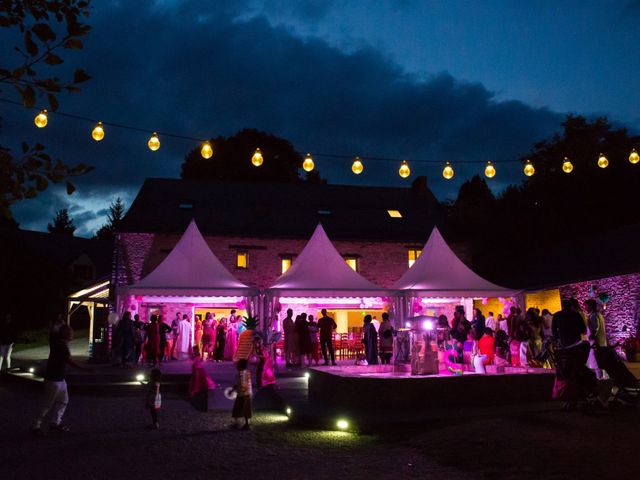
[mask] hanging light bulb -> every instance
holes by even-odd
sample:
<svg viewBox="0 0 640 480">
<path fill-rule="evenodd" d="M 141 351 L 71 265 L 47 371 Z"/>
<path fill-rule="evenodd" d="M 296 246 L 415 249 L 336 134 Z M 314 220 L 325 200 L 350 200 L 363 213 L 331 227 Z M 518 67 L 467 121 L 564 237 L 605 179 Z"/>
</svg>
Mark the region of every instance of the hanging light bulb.
<svg viewBox="0 0 640 480">
<path fill-rule="evenodd" d="M 526 176 L 530 177 L 535 174 L 535 169 L 531 161 L 529 160 L 527 160 L 523 171 Z"/>
<path fill-rule="evenodd" d="M 609 165 L 609 162 L 606 156 L 605 156 L 601 153 L 599 156 L 598 161 L 598 163 L 597 161 L 599 167 L 604 169 L 605 168 Z"/>
<path fill-rule="evenodd" d="M 105 133 L 102 122 L 98 122 L 92 131 L 92 138 L 96 141 L 101 141 L 104 137 Z"/>
<path fill-rule="evenodd" d="M 305 171 L 310 172 L 313 170 L 315 165 L 312 158 L 310 153 L 307 153 L 307 154 L 304 161 L 302 166 Z"/>
<path fill-rule="evenodd" d="M 354 174 L 358 175 L 362 173 L 364 168 L 362 163 L 359 157 L 356 157 L 352 165 L 352 170 Z"/>
<path fill-rule="evenodd" d="M 263 163 L 263 157 L 260 148 L 256 148 L 256 149 L 251 159 L 252 164 L 257 167 L 261 166 Z"/>
<path fill-rule="evenodd" d="M 496 172 L 495 168 L 492 163 L 491 161 L 488 161 L 486 166 L 485 169 L 485 174 L 487 178 L 492 178 L 495 176 Z"/>
<path fill-rule="evenodd" d="M 35 125 L 39 128 L 43 128 L 47 125 L 48 121 L 47 111 L 48 110 L 44 109 L 40 111 L 40 112 L 34 119 L 34 121 Z"/>
<path fill-rule="evenodd" d="M 449 161 L 447 161 L 442 173 L 443 177 L 448 180 L 454 177 L 454 171 Z"/>
<path fill-rule="evenodd" d="M 156 132 L 154 132 L 148 141 L 148 146 L 150 150 L 155 151 L 159 149 L 160 147 L 160 141 Z"/>
<path fill-rule="evenodd" d="M 399 169 L 399 175 L 403 178 L 408 178 L 411 172 L 406 160 L 403 160 L 400 168 Z"/>
<path fill-rule="evenodd" d="M 209 141 L 205 141 L 202 145 L 201 150 L 201 155 L 204 159 L 208 159 L 212 157 L 213 153 L 213 150 L 211 145 Z"/>
<path fill-rule="evenodd" d="M 562 165 L 562 170 L 566 173 L 568 174 L 572 172 L 574 167 L 570 160 L 566 157 L 564 157 L 564 161 Z"/>
<path fill-rule="evenodd" d="M 632 149 L 632 150 L 629 156 L 629 162 L 633 164 L 637 164 L 640 160 L 640 156 L 637 152 L 636 149 Z"/>
</svg>

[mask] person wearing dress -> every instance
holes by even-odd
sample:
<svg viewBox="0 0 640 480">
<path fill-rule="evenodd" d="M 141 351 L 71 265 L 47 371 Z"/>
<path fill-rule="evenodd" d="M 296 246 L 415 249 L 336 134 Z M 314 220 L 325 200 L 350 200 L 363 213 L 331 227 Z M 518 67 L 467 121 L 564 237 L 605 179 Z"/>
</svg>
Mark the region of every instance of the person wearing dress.
<svg viewBox="0 0 640 480">
<path fill-rule="evenodd" d="M 150 322 L 147 326 L 147 343 L 146 348 L 147 352 L 147 362 L 151 363 L 154 368 L 157 364 L 160 353 L 160 332 L 157 315 L 153 314 L 150 318 Z"/>
<path fill-rule="evenodd" d="M 374 325 L 373 324 L 371 315 L 365 315 L 364 319 L 363 336 L 363 341 L 367 363 L 370 365 L 374 365 L 378 363 L 378 335 Z"/>
<path fill-rule="evenodd" d="M 199 355 L 202 347 L 201 345 L 201 341 L 203 333 L 203 327 L 201 319 L 197 317 L 195 318 L 194 333 L 194 355 Z"/>
<path fill-rule="evenodd" d="M 314 362 L 317 367 L 319 363 L 319 338 L 318 334 L 319 330 L 318 325 L 314 320 L 313 316 L 310 315 L 309 318 L 309 325 L 308 323 L 309 334 L 312 346 L 312 350 L 311 357 Z"/>
<path fill-rule="evenodd" d="M 230 321 L 227 327 L 226 339 L 225 343 L 224 352 L 224 360 L 229 361 L 233 360 L 233 355 L 236 349 L 237 341 L 237 321 L 233 322 Z"/>
<path fill-rule="evenodd" d="M 202 344 L 201 359 L 205 361 L 205 355 L 207 356 L 207 360 L 212 359 L 213 356 L 215 332 L 211 325 L 210 318 L 204 320 L 203 327 Z"/>
<path fill-rule="evenodd" d="M 302 313 L 298 318 L 295 325 L 296 329 L 299 348 L 300 360 L 301 364 L 306 357 L 308 367 L 311 366 L 312 345 L 309 332 L 309 328 L 307 320 L 307 313 Z"/>
<path fill-rule="evenodd" d="M 382 322 L 378 330 L 378 333 L 380 341 L 380 358 L 382 364 L 389 364 L 393 354 L 394 330 L 389 319 L 389 314 L 386 312 L 382 314 Z"/>
<path fill-rule="evenodd" d="M 216 334 L 214 355 L 214 359 L 218 362 L 224 361 L 224 355 L 225 347 L 227 332 L 227 319 L 222 317 L 216 329 Z"/>
</svg>

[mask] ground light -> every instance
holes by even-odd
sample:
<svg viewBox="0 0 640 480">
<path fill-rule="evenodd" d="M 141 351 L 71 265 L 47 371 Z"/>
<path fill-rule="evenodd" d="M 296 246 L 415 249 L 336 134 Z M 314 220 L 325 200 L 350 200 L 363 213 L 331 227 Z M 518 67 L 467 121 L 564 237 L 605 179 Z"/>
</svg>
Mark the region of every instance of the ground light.
<svg viewBox="0 0 640 480">
<path fill-rule="evenodd" d="M 137 381 L 141 382 L 145 380 L 145 376 L 143 374 L 139 374 L 135 376 L 136 380 Z"/>
<path fill-rule="evenodd" d="M 33 374 L 35 372 L 35 368 L 34 367 L 30 367 L 28 370 L 30 374 L 31 373 Z"/>
<path fill-rule="evenodd" d="M 305 372 L 304 375 L 305 378 L 308 379 L 310 378 L 310 374 L 309 372 Z"/>
<path fill-rule="evenodd" d="M 286 407 L 285 411 L 286 415 L 290 417 L 292 415 L 292 411 L 291 407 Z"/>
<path fill-rule="evenodd" d="M 338 421 L 337 419 L 336 425 L 339 430 L 345 430 L 349 428 L 349 423 L 347 420 L 343 419 L 339 419 Z"/>
</svg>

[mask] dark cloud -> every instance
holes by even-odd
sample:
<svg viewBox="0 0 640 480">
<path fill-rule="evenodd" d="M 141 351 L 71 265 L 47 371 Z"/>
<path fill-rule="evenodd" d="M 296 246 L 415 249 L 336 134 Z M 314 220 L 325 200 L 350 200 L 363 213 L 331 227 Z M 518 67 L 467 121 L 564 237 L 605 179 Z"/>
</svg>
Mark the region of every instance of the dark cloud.
<svg viewBox="0 0 640 480">
<path fill-rule="evenodd" d="M 365 159 L 365 173 L 357 178 L 350 174 L 349 163 L 318 158 L 317 166 L 331 182 L 399 185 L 407 182 L 397 177 L 397 165 L 366 161 L 367 155 L 390 156 L 395 158 L 445 160 L 507 160 L 526 154 L 532 144 L 558 130 L 562 115 L 515 101 L 501 102 L 480 83 L 459 82 L 445 71 L 425 80 L 415 78 L 375 50 L 366 48 L 347 54 L 316 39 L 300 40 L 285 28 L 271 26 L 263 17 L 239 19 L 241 7 L 230 1 L 218 9 L 202 10 L 200 2 L 144 4 L 125 2 L 108 6 L 99 2 L 90 21 L 95 27 L 82 54 L 69 58 L 69 67 L 83 66 L 94 77 L 80 94 L 62 99 L 62 110 L 121 123 L 202 138 L 231 134 L 244 127 L 255 127 L 288 138 L 300 151 L 349 153 Z M 95 172 L 79 180 L 79 192 L 67 201 L 82 203 L 82 211 L 104 209 L 118 193 L 130 202 L 145 176 L 177 176 L 184 155 L 195 143 L 161 136 L 162 147 L 157 153 L 146 149 L 146 134 L 109 128 L 104 142 L 95 143 L 88 136 L 92 125 L 52 116 L 49 127 L 34 132 L 31 115 L 17 109 L 6 112 L 6 133 L 46 143 L 53 152 L 71 162 L 82 161 L 96 166 Z M 442 198 L 456 194 L 459 183 L 479 168 L 457 165 L 455 181 L 445 184 L 440 175 L 441 167 L 412 164 L 413 173 L 429 175 L 432 188 Z M 31 226 L 46 225 L 53 207 L 50 199 L 65 203 L 60 195 L 49 194 L 17 209 L 18 219 Z M 522 178 L 519 165 L 497 170 L 500 186 Z M 323 15 L 320 6 L 308 15 Z M 96 220 L 83 212 L 81 221 Z"/>
</svg>

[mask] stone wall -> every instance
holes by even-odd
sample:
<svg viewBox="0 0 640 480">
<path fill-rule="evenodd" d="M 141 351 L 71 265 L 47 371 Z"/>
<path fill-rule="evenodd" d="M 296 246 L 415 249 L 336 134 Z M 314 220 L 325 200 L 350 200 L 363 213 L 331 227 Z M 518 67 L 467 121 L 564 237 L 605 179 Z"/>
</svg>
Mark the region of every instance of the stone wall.
<svg viewBox="0 0 640 480">
<path fill-rule="evenodd" d="M 214 253 L 228 270 L 242 282 L 248 285 L 262 289 L 271 286 L 281 273 L 281 257 L 286 256 L 297 256 L 306 244 L 308 240 L 292 239 L 260 239 L 256 238 L 208 236 L 204 238 Z M 143 276 L 149 273 L 164 259 L 179 240 L 181 235 L 137 233 L 125 233 L 118 236 L 119 241 L 116 247 L 117 259 L 114 263 L 114 284 L 124 285 L 136 282 Z M 334 245 L 343 256 L 353 255 L 358 257 L 359 273 L 375 284 L 388 289 L 408 268 L 408 248 L 423 248 L 413 243 L 334 241 Z M 248 269 L 236 269 L 236 255 L 239 250 L 249 252 Z M 458 246 L 453 246 L 463 259 L 467 258 L 466 252 Z"/>
<path fill-rule="evenodd" d="M 640 295 L 640 273 L 611 277 L 585 282 L 571 284 L 560 287 L 560 294 L 563 299 L 574 297 L 582 304 L 587 298 L 597 298 L 598 294 L 606 292 L 609 296 L 609 300 L 605 305 L 603 314 L 605 319 L 608 340 L 612 343 L 634 336 L 638 334 Z"/>
</svg>

